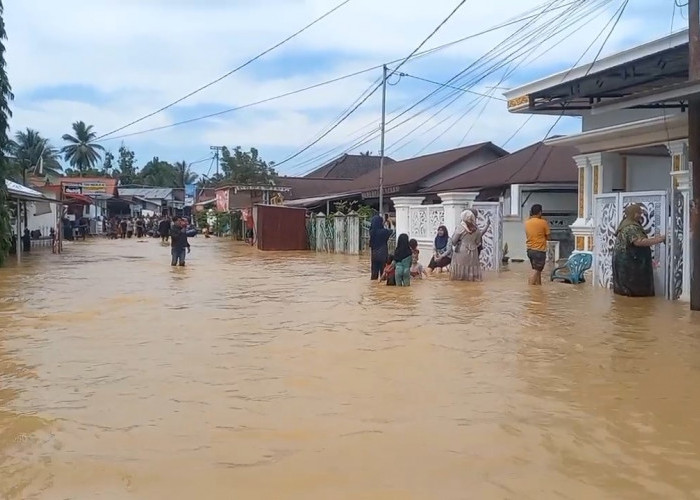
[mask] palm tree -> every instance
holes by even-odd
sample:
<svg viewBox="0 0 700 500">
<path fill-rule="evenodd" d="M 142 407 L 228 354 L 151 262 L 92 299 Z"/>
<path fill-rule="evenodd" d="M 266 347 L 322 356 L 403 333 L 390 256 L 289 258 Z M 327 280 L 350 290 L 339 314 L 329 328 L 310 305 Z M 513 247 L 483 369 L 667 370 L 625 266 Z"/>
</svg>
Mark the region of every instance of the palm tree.
<svg viewBox="0 0 700 500">
<path fill-rule="evenodd" d="M 174 167 L 177 173 L 177 179 L 178 187 L 184 187 L 189 184 L 193 184 L 197 179 L 198 175 L 191 171 L 190 166 L 187 162 L 184 161 L 180 162 L 176 162 Z"/>
<path fill-rule="evenodd" d="M 30 172 L 36 175 L 42 175 L 59 176 L 62 168 L 58 160 L 59 156 L 58 150 L 52 146 L 47 138 L 43 138 L 38 131 L 28 128 L 24 131 L 20 131 L 16 132 L 14 141 L 10 141 L 8 148 L 9 152 L 14 158 L 15 167 L 21 171 L 22 179 L 26 184 L 26 173 Z"/>
<path fill-rule="evenodd" d="M 5 181 L 7 162 L 4 152 L 9 141 L 7 136 L 8 120 L 11 115 L 11 111 L 9 107 L 9 103 L 13 98 L 10 85 L 5 67 L 5 48 L 4 41 L 6 38 L 5 26 L 3 18 L 3 8 L 2 1 L 0 0 L 0 265 L 2 265 L 6 255 L 10 248 L 12 231 L 10 225 L 9 205 Z"/>
<path fill-rule="evenodd" d="M 78 121 L 72 124 L 74 135 L 67 134 L 63 135 L 62 139 L 70 144 L 63 147 L 61 151 L 64 155 L 64 159 L 69 162 L 71 166 L 75 168 L 82 173 L 89 169 L 94 168 L 97 163 L 101 158 L 99 151 L 105 151 L 104 147 L 96 143 L 97 135 L 93 130 L 93 125 L 87 125 L 82 121 Z"/>
</svg>

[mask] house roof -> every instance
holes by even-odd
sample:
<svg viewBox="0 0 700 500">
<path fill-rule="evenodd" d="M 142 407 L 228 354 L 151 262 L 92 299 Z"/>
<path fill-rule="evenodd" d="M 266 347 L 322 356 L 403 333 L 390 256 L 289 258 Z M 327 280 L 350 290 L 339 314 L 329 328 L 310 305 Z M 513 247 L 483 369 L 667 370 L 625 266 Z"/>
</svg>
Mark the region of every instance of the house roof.
<svg viewBox="0 0 700 500">
<path fill-rule="evenodd" d="M 422 191 L 434 193 L 505 186 L 513 184 L 556 183 L 576 183 L 578 179 L 578 173 L 577 166 L 573 158 L 578 152 L 575 148 L 566 146 L 549 146 L 539 142 L 503 157 L 495 160 Z"/>
<path fill-rule="evenodd" d="M 41 192 L 37 191 L 33 189 L 14 182 L 8 179 L 5 179 L 5 185 L 7 189 L 9 196 L 16 199 L 27 200 L 31 200 L 44 201 L 44 197 Z"/>
<path fill-rule="evenodd" d="M 381 157 L 380 156 L 343 154 L 343 155 L 316 169 L 305 176 L 311 178 L 340 179 L 355 179 L 367 173 L 378 169 Z M 388 157 L 384 157 L 384 164 L 394 163 L 393 159 Z"/>
<path fill-rule="evenodd" d="M 288 187 L 292 190 L 283 196 L 286 199 L 292 200 L 324 196 L 343 192 L 354 189 L 355 180 L 350 179 L 317 178 L 304 177 L 280 177 L 278 183 L 282 186 Z"/>
<path fill-rule="evenodd" d="M 121 196 L 129 196 L 147 199 L 159 199 L 164 200 L 172 199 L 173 195 L 173 188 L 120 188 L 119 191 Z"/>
<path fill-rule="evenodd" d="M 508 108 L 510 112 L 558 114 L 580 115 L 582 110 L 587 110 L 603 102 L 654 89 L 663 86 L 683 82 L 688 79 L 688 30 L 684 30 L 598 60 L 593 63 L 580 66 L 513 89 L 503 94 L 508 100 Z"/>
<path fill-rule="evenodd" d="M 422 156 L 396 162 L 385 166 L 383 174 L 383 184 L 385 188 L 416 184 L 433 175 L 478 152 L 489 149 L 500 155 L 506 155 L 507 152 L 490 142 L 485 142 L 477 144 Z M 362 191 L 378 189 L 378 172 L 370 172 L 357 179 L 353 185 Z"/>
</svg>

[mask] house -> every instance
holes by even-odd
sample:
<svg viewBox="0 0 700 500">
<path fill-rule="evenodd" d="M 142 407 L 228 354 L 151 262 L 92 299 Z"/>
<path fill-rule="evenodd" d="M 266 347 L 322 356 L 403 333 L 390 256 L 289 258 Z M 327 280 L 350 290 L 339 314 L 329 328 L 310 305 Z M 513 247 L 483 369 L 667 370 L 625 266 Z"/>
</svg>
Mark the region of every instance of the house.
<svg viewBox="0 0 700 500">
<path fill-rule="evenodd" d="M 571 146 L 552 146 L 539 142 L 422 190 L 427 195 L 452 192 L 478 192 L 477 201 L 504 201 L 503 242 L 508 245 L 509 256 L 514 259 L 526 259 L 526 251 L 523 224 L 533 204 L 541 204 L 544 208 L 544 214 L 552 228 L 552 240 L 559 242 L 559 256 L 568 257 L 573 250 L 574 240 L 569 226 L 576 220 L 578 170 L 573 157 L 578 152 Z"/>
<path fill-rule="evenodd" d="M 577 218 L 570 226 L 575 238 L 576 251 L 593 252 L 593 281 L 596 286 L 610 287 L 612 282 L 611 263 L 615 229 L 627 204 L 640 202 L 645 212 L 644 226 L 650 234 L 670 234 L 668 249 L 654 250 L 656 293 L 671 299 L 689 299 L 691 258 L 689 240 L 690 183 L 687 152 L 688 142 L 687 101 L 699 89 L 688 81 L 688 31 L 685 30 L 558 74 L 513 89 L 506 93 L 509 111 L 516 113 L 578 116 L 583 120 L 581 133 L 546 140 L 546 145 L 571 147 L 576 150 L 575 160 L 578 170 L 577 195 Z"/>
<path fill-rule="evenodd" d="M 291 190 L 287 187 L 242 185 L 229 185 L 216 188 L 216 209 L 221 212 L 247 209 L 251 209 L 255 204 L 277 204 L 282 202 L 281 198 Z"/>
<path fill-rule="evenodd" d="M 176 196 L 180 193 L 174 188 L 148 187 L 145 188 L 119 187 L 119 199 L 109 205 L 113 213 L 129 214 L 133 216 L 139 214 L 144 213 L 148 215 L 168 213 L 169 214 L 176 214 L 184 208 L 184 190 L 180 189 L 182 196 Z"/>
<path fill-rule="evenodd" d="M 399 161 L 394 161 L 384 165 L 383 176 L 384 211 L 390 211 L 391 205 L 390 197 L 414 194 L 461 174 L 469 171 L 507 154 L 507 152 L 490 142 L 478 144 Z M 326 183 L 318 184 L 307 192 L 309 196 L 284 203 L 292 206 L 303 206 L 310 208 L 326 206 L 330 207 L 331 203 L 344 200 L 360 202 L 378 208 L 379 199 L 379 168 L 366 173 L 351 181 L 347 179 L 336 179 L 336 184 Z M 288 179 L 287 183 L 295 182 Z"/>
<path fill-rule="evenodd" d="M 370 172 L 378 171 L 381 159 L 381 156 L 344 154 L 339 157 L 305 175 L 304 177 L 320 179 L 355 179 Z M 394 163 L 393 159 L 389 157 L 384 157 L 384 165 Z"/>
</svg>

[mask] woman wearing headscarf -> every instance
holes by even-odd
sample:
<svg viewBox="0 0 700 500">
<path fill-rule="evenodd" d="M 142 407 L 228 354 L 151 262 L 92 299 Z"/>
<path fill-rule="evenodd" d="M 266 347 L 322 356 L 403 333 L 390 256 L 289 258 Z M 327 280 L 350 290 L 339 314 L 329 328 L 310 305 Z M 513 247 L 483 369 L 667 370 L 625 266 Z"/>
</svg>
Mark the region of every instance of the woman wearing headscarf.
<svg viewBox="0 0 700 500">
<path fill-rule="evenodd" d="M 482 230 L 477 227 L 475 214 L 470 210 L 466 210 L 461 213 L 461 223 L 455 230 L 451 239 L 451 242 L 454 249 L 450 270 L 450 279 L 454 280 L 471 281 L 482 281 L 482 273 L 479 258 L 479 247 L 481 246 L 483 234 L 487 231 L 490 225 L 490 219 L 487 223 L 486 227 Z"/>
<path fill-rule="evenodd" d="M 380 215 L 376 215 L 371 220 L 369 234 L 369 244 L 371 251 L 371 279 L 375 280 L 379 279 L 388 258 L 388 241 L 393 231 L 384 228 L 384 220 Z"/>
<path fill-rule="evenodd" d="M 410 286 L 410 271 L 412 263 L 413 251 L 410 245 L 408 235 L 403 233 L 398 236 L 394 257 L 395 274 L 396 286 Z"/>
<path fill-rule="evenodd" d="M 641 224 L 643 216 L 642 207 L 638 204 L 631 204 L 624 209 L 625 217 L 620 223 L 616 232 L 616 239 L 613 252 L 612 266 L 613 290 L 615 294 L 633 297 L 655 296 L 651 247 L 665 242 L 667 238 L 663 235 L 650 237 Z"/>
<path fill-rule="evenodd" d="M 428 266 L 431 273 L 437 268 L 441 270 L 451 264 L 452 248 L 447 228 L 443 225 L 438 227 L 436 236 L 434 241 L 433 256 Z"/>
</svg>

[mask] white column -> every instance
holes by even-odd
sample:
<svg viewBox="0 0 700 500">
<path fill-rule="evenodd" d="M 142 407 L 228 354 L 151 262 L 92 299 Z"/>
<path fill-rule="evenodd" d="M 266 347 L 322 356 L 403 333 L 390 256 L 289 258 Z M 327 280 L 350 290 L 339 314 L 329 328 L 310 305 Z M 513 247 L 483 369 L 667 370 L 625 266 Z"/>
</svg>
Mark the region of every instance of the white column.
<svg viewBox="0 0 700 500">
<path fill-rule="evenodd" d="M 689 167 L 688 162 L 688 145 L 687 140 L 672 141 L 668 146 L 669 151 L 671 155 L 671 171 L 670 171 L 672 187 L 678 190 L 683 197 L 683 237 L 682 248 L 683 276 L 682 291 L 680 300 L 690 301 L 690 277 L 692 266 L 692 256 L 690 246 L 690 212 L 691 184 Z M 667 232 L 670 237 L 673 237 L 673 217 L 670 218 L 672 222 Z M 671 258 L 669 265 L 672 266 L 673 258 Z M 673 271 L 669 266 L 669 273 Z"/>
<path fill-rule="evenodd" d="M 506 215 L 515 216 L 521 216 L 521 194 L 522 190 L 521 185 L 517 184 L 512 184 L 510 187 L 510 207 Z"/>
<path fill-rule="evenodd" d="M 347 229 L 346 222 L 346 216 L 340 212 L 334 214 L 333 220 L 334 226 L 334 236 L 335 240 L 334 245 L 334 253 L 347 253 L 347 249 L 345 244 L 346 240 L 346 233 Z"/>
<path fill-rule="evenodd" d="M 346 217 L 347 225 L 346 223 L 347 237 L 347 253 L 353 255 L 359 254 L 360 245 L 360 241 L 359 218 L 357 212 L 352 211 Z"/>
<path fill-rule="evenodd" d="M 471 207 L 479 193 L 473 192 L 454 192 L 452 193 L 439 193 L 438 195 L 442 201 L 444 212 L 445 225 L 450 233 L 450 235 L 461 221 L 460 216 L 462 211 L 470 207 Z"/>
<path fill-rule="evenodd" d="M 587 155 L 591 178 L 590 182 L 591 186 L 591 217 L 593 213 L 594 195 L 613 192 L 614 188 L 621 188 L 625 185 L 622 179 L 622 157 L 616 153 L 595 153 Z"/>
<path fill-rule="evenodd" d="M 573 156 L 578 168 L 578 216 L 576 220 L 570 227 L 575 239 L 575 251 L 592 251 L 593 243 L 594 228 L 592 217 L 593 212 L 592 193 L 591 166 L 586 155 Z"/>
<path fill-rule="evenodd" d="M 421 206 L 425 198 L 423 197 L 396 197 L 391 199 L 394 205 L 396 213 L 396 234 L 401 234 L 403 233 L 410 234 L 409 208 L 413 206 Z"/>
</svg>

